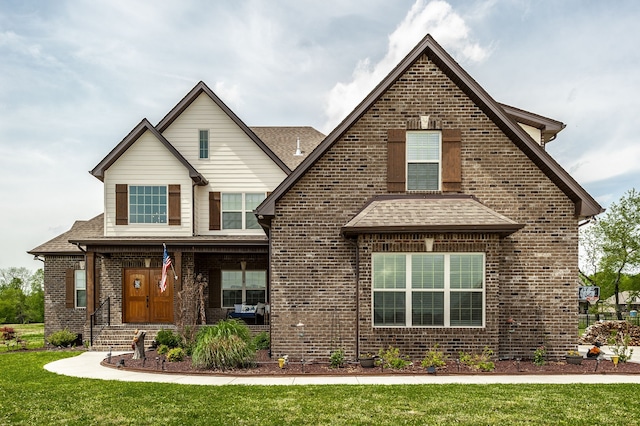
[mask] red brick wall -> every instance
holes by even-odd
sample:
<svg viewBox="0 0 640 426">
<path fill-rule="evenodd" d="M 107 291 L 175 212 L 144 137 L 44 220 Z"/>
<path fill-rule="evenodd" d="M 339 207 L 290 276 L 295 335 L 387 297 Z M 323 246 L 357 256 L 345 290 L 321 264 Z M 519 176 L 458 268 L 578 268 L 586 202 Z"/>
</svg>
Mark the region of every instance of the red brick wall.
<svg viewBox="0 0 640 426">
<path fill-rule="evenodd" d="M 408 70 L 278 202 L 271 232 L 271 252 L 272 350 L 274 354 L 327 360 L 331 350 L 342 347 L 354 358 L 356 350 L 372 350 L 394 341 L 405 353 L 418 357 L 426 346 L 436 342 L 452 351 L 459 347 L 478 352 L 487 345 L 502 357 L 513 353 L 530 358 L 536 345 L 547 344 L 551 356 L 558 356 L 577 342 L 577 220 L 574 215 L 574 205 L 498 128 L 459 88 L 424 55 Z M 498 279 L 487 294 L 487 328 L 483 330 L 441 330 L 442 334 L 426 329 L 389 329 L 387 335 L 370 327 L 370 312 L 360 306 L 359 328 L 361 348 L 357 346 L 356 300 L 370 304 L 370 278 L 366 276 L 371 253 L 360 253 L 360 283 L 356 285 L 356 244 L 340 236 L 340 228 L 352 218 L 372 196 L 386 193 L 387 129 L 406 127 L 407 121 L 422 115 L 442 120 L 442 128 L 460 129 L 462 133 L 462 192 L 473 195 L 490 208 L 524 225 L 523 230 L 496 242 L 489 238 L 487 250 L 498 253 Z M 513 350 L 510 346 L 506 320 L 511 317 L 521 325 L 511 334 Z M 292 327 L 300 321 L 306 324 L 305 335 L 301 338 Z M 367 238 L 361 237 L 360 244 L 364 247 Z"/>
</svg>

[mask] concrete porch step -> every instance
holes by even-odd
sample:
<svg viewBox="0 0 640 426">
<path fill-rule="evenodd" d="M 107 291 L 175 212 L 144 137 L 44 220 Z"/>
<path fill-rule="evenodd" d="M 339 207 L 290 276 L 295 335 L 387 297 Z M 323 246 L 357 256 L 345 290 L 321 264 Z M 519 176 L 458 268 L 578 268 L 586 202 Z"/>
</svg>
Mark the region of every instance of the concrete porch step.
<svg viewBox="0 0 640 426">
<path fill-rule="evenodd" d="M 130 351 L 134 335 L 136 330 L 146 330 L 145 343 L 145 347 L 149 347 L 155 339 L 158 332 L 163 329 L 169 329 L 175 332 L 177 328 L 171 324 L 125 324 L 123 325 L 114 325 L 106 327 L 102 330 L 98 336 L 94 338 L 94 342 L 90 349 L 93 351 L 107 351 L 111 350 L 118 351 Z"/>
</svg>

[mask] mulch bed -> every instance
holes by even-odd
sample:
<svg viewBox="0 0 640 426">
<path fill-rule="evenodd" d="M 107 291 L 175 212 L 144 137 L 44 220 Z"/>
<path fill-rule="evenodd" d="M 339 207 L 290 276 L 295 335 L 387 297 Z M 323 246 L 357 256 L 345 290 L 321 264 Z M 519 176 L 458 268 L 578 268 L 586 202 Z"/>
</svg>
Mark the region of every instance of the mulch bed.
<svg viewBox="0 0 640 426">
<path fill-rule="evenodd" d="M 201 374 L 259 376 L 316 375 L 421 375 L 431 374 L 417 363 L 402 370 L 390 369 L 383 369 L 379 366 L 372 368 L 362 368 L 359 363 L 347 363 L 343 368 L 330 368 L 327 362 L 308 362 L 303 365 L 299 362 L 290 362 L 283 368 L 279 368 L 277 359 L 269 359 L 267 351 L 259 351 L 255 367 L 227 370 L 200 370 L 193 367 L 189 357 L 180 362 L 167 362 L 163 355 L 158 355 L 154 350 L 146 351 L 146 360 L 132 360 L 132 353 L 111 357 L 110 363 L 106 358 L 101 364 L 105 366 L 130 370 L 170 374 Z M 463 365 L 459 365 L 454 361 L 448 361 L 447 366 L 436 370 L 436 375 L 467 375 L 471 374 L 490 375 L 546 375 L 581 374 L 640 374 L 640 363 L 619 363 L 617 367 L 609 360 L 584 359 L 581 365 L 571 365 L 561 361 L 551 361 L 542 366 L 536 366 L 529 360 L 503 360 L 495 361 L 495 370 L 488 372 L 475 370 Z M 124 360 L 124 367 L 117 367 L 120 361 Z"/>
</svg>

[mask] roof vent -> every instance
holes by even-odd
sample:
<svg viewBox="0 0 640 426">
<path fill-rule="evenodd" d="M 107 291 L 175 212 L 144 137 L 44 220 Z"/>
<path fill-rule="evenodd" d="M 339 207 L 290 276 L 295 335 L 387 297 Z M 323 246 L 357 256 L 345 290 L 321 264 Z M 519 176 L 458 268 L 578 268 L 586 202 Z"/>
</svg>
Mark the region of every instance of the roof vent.
<svg viewBox="0 0 640 426">
<path fill-rule="evenodd" d="M 297 144 L 296 151 L 294 155 L 297 156 L 302 156 L 303 154 L 300 147 L 300 141 L 298 136 L 297 140 Z"/>
</svg>

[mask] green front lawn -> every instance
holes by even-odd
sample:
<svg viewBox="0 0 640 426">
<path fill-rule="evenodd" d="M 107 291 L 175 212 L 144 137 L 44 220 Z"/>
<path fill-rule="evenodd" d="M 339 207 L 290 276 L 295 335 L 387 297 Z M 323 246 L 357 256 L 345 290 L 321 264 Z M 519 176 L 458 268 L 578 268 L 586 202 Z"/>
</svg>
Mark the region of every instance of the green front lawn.
<svg viewBox="0 0 640 426">
<path fill-rule="evenodd" d="M 14 352 L 0 355 L 0 424 L 24 424 L 177 425 L 196 424 L 218 425 L 346 424 L 554 424 L 636 424 L 640 418 L 640 404 L 636 403 L 640 385 L 417 385 L 395 386 L 205 386 L 105 381 L 58 376 L 43 369 L 44 364 L 78 353 L 44 351 L 40 352 Z"/>
<path fill-rule="evenodd" d="M 44 347 L 44 323 L 34 323 L 32 324 L 0 324 L 0 328 L 8 327 L 14 329 L 18 338 L 26 343 L 26 349 L 38 349 Z M 23 348 L 22 343 L 19 343 L 14 340 L 10 340 L 6 341 L 2 340 L 2 336 L 0 336 L 0 352 L 3 352 L 22 349 Z"/>
</svg>

